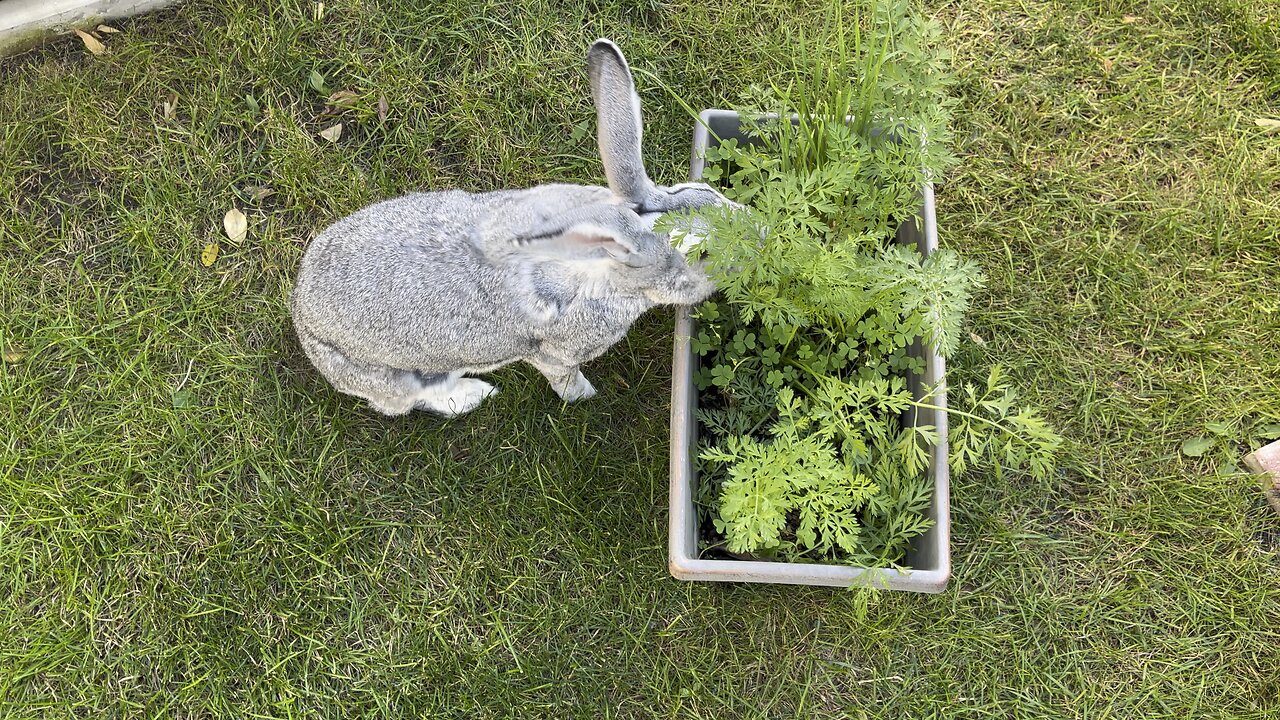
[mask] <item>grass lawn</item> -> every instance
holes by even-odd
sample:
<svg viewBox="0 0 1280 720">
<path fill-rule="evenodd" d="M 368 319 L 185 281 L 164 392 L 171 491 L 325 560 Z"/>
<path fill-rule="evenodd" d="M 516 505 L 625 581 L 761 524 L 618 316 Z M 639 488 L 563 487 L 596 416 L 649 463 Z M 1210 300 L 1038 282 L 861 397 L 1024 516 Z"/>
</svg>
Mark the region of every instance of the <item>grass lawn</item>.
<svg viewBox="0 0 1280 720">
<path fill-rule="evenodd" d="M 953 384 L 1000 361 L 1068 441 L 1053 482 L 976 471 L 953 481 L 954 582 L 943 596 L 678 583 L 665 574 L 670 312 L 653 312 L 588 372 L 601 395 L 564 408 L 540 375 L 519 366 L 495 374 L 504 392 L 464 419 L 447 422 L 422 413 L 389 421 L 333 390 L 308 366 L 289 325 L 284 301 L 306 242 L 327 223 L 374 200 L 425 187 L 487 189 L 557 180 L 601 182 L 583 55 L 594 36 L 616 37 L 636 67 L 654 72 L 693 107 L 724 106 L 782 62 L 785 28 L 814 20 L 811 3 L 608 0 L 599 3 L 334 0 L 325 3 L 212 0 L 117 24 L 104 56 L 91 56 L 74 36 L 0 64 L 0 718 L 614 718 L 1274 718 L 1280 716 L 1280 525 L 1249 476 L 1219 467 L 1280 415 L 1280 135 L 1254 121 L 1280 117 L 1280 2 L 1236 0 L 979 0 L 930 3 L 949 31 L 960 81 L 956 148 L 963 162 L 938 192 L 942 241 L 979 262 L 990 279 L 971 316 L 975 336 L 953 360 Z M 651 172 L 665 183 L 684 177 L 692 122 L 665 89 L 641 75 Z M 354 90 L 356 107 L 331 118 L 309 76 L 328 91 Z M 243 243 L 222 238 L 222 215 L 235 205 L 249 216 Z M 1201 458 L 1182 454 L 1184 440 L 1219 438 Z M 334 144 L 316 134 L 341 119 L 345 130 Z M 200 251 L 217 240 L 222 253 L 206 268 Z"/>
</svg>

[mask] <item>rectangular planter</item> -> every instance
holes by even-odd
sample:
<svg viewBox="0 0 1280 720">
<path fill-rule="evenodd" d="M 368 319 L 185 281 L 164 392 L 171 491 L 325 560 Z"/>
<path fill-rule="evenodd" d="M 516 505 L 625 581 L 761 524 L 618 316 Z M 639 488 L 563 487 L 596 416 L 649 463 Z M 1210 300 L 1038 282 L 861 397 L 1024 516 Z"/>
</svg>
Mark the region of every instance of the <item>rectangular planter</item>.
<svg viewBox="0 0 1280 720">
<path fill-rule="evenodd" d="M 693 461 L 699 432 L 695 412 L 698 394 L 692 382 L 696 359 L 689 345 L 694 326 L 689 308 L 680 308 L 676 318 L 672 398 L 670 481 L 669 571 L 673 577 L 683 580 L 772 583 L 848 587 L 854 585 L 929 593 L 943 592 L 950 578 L 949 534 L 950 529 L 947 418 L 945 410 L 916 409 L 908 412 L 907 423 L 934 425 L 940 440 L 931 450 L 930 472 L 934 481 L 934 492 L 928 514 L 935 524 L 916 540 L 904 563 L 911 570 L 873 569 L 846 565 L 700 559 L 698 544 L 698 514 L 694 505 L 696 474 Z M 694 135 L 690 177 L 694 180 L 701 178 L 704 162 L 702 156 L 713 134 L 723 139 L 737 138 L 740 144 L 752 142 L 740 132 L 737 112 L 704 109 Z M 914 245 L 926 256 L 937 247 L 933 190 L 929 184 L 922 191 L 921 223 L 904 223 L 895 235 L 898 243 Z M 944 359 L 928 347 L 918 347 L 915 355 L 925 358 L 925 377 L 911 379 L 913 396 L 921 400 L 926 386 L 939 385 L 939 391 L 931 397 L 929 403 L 945 409 Z"/>
</svg>

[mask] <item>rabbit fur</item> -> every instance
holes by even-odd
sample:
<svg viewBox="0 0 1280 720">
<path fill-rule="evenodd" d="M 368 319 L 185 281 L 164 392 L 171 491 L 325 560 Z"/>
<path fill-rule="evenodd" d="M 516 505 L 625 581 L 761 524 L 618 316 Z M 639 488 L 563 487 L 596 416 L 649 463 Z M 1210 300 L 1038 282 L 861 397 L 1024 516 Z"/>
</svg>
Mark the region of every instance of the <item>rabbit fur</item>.
<svg viewBox="0 0 1280 720">
<path fill-rule="evenodd" d="M 609 187 L 557 184 L 491 192 L 438 191 L 411 194 L 374 204 L 342 219 L 320 233 L 306 250 L 289 304 L 300 344 L 315 367 L 341 392 L 364 398 L 377 412 L 397 416 L 418 408 L 451 417 L 474 409 L 497 389 L 474 376 L 523 359 L 541 372 L 566 402 L 591 397 L 596 391 L 578 368 L 616 343 L 643 312 L 659 304 L 697 304 L 715 290 L 700 268 L 690 266 L 665 235 L 652 232 L 657 218 L 668 211 L 731 203 L 704 183 L 657 186 L 647 176 L 641 155 L 642 122 L 639 101 L 626 60 L 612 41 L 596 40 L 588 54 L 588 71 L 598 119 L 598 142 Z"/>
</svg>

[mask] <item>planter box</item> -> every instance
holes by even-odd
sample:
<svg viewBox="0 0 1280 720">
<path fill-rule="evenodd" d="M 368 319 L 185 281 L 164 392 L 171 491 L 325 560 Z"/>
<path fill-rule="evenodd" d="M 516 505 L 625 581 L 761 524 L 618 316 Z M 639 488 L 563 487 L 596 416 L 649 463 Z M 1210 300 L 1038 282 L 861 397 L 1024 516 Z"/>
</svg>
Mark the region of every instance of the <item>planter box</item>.
<svg viewBox="0 0 1280 720">
<path fill-rule="evenodd" d="M 934 425 L 940 440 L 931 450 L 930 472 L 935 483 L 928 515 L 935 523 L 925 534 L 917 538 L 904 563 L 912 570 L 873 569 L 846 565 L 700 559 L 698 514 L 694 504 L 696 476 L 693 459 L 699 431 L 695 413 L 697 393 L 692 380 L 696 359 L 689 346 L 694 324 L 688 308 L 680 308 L 676 318 L 672 399 L 670 485 L 669 571 L 674 578 L 687 580 L 775 583 L 848 587 L 854 585 L 929 593 L 943 592 L 950 578 L 949 533 L 950 529 L 947 412 L 915 408 L 907 414 L 906 423 Z M 743 144 L 751 142 L 740 132 L 737 112 L 705 109 L 695 130 L 690 177 L 695 180 L 701 177 L 704 162 L 701 156 L 711 141 L 711 132 L 723 139 L 737 138 Z M 898 243 L 915 245 L 926 257 L 937 245 L 932 185 L 923 188 L 920 228 L 909 222 L 897 230 Z M 922 399 L 924 386 L 939 384 L 944 376 L 944 359 L 928 347 L 917 347 L 915 354 L 925 360 L 924 378 L 913 378 L 910 385 L 915 398 Z M 945 388 L 941 388 L 929 403 L 946 408 Z"/>
</svg>

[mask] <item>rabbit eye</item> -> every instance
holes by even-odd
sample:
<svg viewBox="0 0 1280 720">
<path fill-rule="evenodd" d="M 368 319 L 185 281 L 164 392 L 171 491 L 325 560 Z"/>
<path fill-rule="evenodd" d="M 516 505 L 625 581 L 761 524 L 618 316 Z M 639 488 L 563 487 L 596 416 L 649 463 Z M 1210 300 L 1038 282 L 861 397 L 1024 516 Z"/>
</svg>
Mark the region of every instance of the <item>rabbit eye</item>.
<svg viewBox="0 0 1280 720">
<path fill-rule="evenodd" d="M 647 267 L 654 264 L 654 258 L 636 253 L 630 253 L 621 261 L 629 267 L 638 268 Z"/>
</svg>

